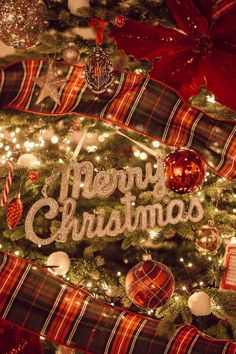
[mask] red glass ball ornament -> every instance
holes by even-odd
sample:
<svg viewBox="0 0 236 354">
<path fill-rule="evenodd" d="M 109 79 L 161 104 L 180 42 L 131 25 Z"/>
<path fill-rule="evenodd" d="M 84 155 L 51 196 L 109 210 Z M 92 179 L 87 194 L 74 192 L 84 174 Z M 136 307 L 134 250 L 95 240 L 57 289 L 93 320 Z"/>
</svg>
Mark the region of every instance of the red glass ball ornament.
<svg viewBox="0 0 236 354">
<path fill-rule="evenodd" d="M 120 28 L 121 28 L 125 25 L 126 21 L 125 17 L 121 16 L 117 16 L 115 20 L 115 25 Z"/>
<path fill-rule="evenodd" d="M 128 273 L 126 277 L 125 283 L 125 287 L 127 295 L 132 302 L 138 307 L 145 309 L 154 309 L 159 307 L 165 304 L 169 300 L 172 295 L 174 291 L 175 286 L 175 282 L 174 277 L 170 269 L 163 264 L 156 261 L 150 260 L 146 260 L 139 263 L 132 268 Z"/>
<path fill-rule="evenodd" d="M 34 171 L 29 171 L 28 175 L 28 179 L 32 181 L 33 182 L 37 181 L 39 177 L 39 176 L 38 172 Z"/>
<path fill-rule="evenodd" d="M 202 184 L 204 180 L 205 176 L 205 164 L 200 156 L 195 151 L 183 149 L 179 149 L 174 151 L 167 156 L 164 160 L 165 171 L 166 179 L 166 186 L 171 190 L 177 193 L 181 194 L 190 193 L 196 191 Z"/>
</svg>

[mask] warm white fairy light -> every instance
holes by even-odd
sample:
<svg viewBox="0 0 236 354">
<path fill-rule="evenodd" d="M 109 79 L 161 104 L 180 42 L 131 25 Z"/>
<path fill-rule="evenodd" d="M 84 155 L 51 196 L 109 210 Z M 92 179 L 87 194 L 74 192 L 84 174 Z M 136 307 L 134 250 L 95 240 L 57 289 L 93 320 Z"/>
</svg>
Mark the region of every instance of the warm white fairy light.
<svg viewBox="0 0 236 354">
<path fill-rule="evenodd" d="M 87 285 L 88 288 L 91 288 L 92 286 L 92 282 L 88 282 Z"/>
<path fill-rule="evenodd" d="M 160 145 L 161 144 L 157 141 L 153 141 L 152 143 L 153 147 L 158 148 Z"/>
<path fill-rule="evenodd" d="M 212 259 L 212 257 L 210 256 L 208 256 L 208 260 L 211 261 Z"/>
<path fill-rule="evenodd" d="M 201 280 L 199 283 L 200 286 L 203 286 L 204 284 L 203 280 L 202 282 Z"/>
<path fill-rule="evenodd" d="M 178 260 L 183 263 L 185 261 L 183 260 L 185 259 L 181 258 Z"/>
<path fill-rule="evenodd" d="M 179 296 L 175 296 L 174 298 L 177 302 L 179 300 Z"/>
<path fill-rule="evenodd" d="M 98 154 L 95 159 L 97 160 L 95 161 L 100 161 L 100 156 Z"/>
<path fill-rule="evenodd" d="M 140 155 L 140 159 L 142 160 L 146 160 L 148 156 L 145 152 L 141 152 Z"/>
<path fill-rule="evenodd" d="M 54 135 L 53 137 L 52 135 L 51 142 L 52 144 L 56 144 L 60 141 L 59 140 L 58 136 Z"/>
<path fill-rule="evenodd" d="M 139 150 L 135 150 L 134 152 L 134 156 L 137 157 L 141 156 L 140 155 L 140 151 Z"/>
<path fill-rule="evenodd" d="M 20 252 L 19 254 L 19 251 L 15 251 L 15 255 L 18 256 L 19 256 Z"/>
<path fill-rule="evenodd" d="M 186 286 L 182 286 L 182 290 L 185 291 L 187 290 L 187 287 Z"/>
<path fill-rule="evenodd" d="M 0 250 L 2 248 L 2 244 L 0 244 Z"/>
<path fill-rule="evenodd" d="M 150 230 L 149 233 L 150 239 L 156 239 L 159 235 L 159 233 L 158 232 L 154 230 Z"/>
<path fill-rule="evenodd" d="M 119 270 L 117 273 L 117 276 L 121 276 L 121 272 Z"/>
<path fill-rule="evenodd" d="M 105 141 L 105 137 L 103 135 L 99 135 L 98 137 L 98 141 L 102 143 L 103 142 Z"/>
<path fill-rule="evenodd" d="M 188 267 L 190 268 L 194 266 L 193 265 L 190 261 L 190 263 L 188 263 Z"/>
<path fill-rule="evenodd" d="M 212 94 L 210 94 L 206 96 L 207 101 L 211 103 L 215 103 L 215 96 Z"/>
</svg>

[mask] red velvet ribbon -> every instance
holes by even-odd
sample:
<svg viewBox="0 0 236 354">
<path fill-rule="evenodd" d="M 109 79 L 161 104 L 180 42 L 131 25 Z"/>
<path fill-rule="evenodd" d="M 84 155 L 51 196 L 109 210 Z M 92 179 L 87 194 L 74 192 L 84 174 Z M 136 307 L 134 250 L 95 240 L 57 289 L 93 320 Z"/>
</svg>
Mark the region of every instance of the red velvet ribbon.
<svg viewBox="0 0 236 354">
<path fill-rule="evenodd" d="M 105 22 L 103 20 L 96 18 L 95 18 L 91 20 L 89 24 L 93 27 L 96 33 L 96 43 L 97 45 L 101 45 L 103 41 L 104 32 L 105 26 Z"/>
</svg>

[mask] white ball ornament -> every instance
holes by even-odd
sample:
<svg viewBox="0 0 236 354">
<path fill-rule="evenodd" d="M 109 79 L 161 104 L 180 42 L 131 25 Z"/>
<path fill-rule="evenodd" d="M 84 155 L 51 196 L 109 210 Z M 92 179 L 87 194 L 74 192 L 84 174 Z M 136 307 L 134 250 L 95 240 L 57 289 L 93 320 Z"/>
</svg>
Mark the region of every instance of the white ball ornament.
<svg viewBox="0 0 236 354">
<path fill-rule="evenodd" d="M 196 316 L 206 316 L 210 314 L 211 312 L 211 304 L 209 295 L 204 292 L 196 292 L 190 296 L 188 300 L 188 307 L 189 307 L 192 314 Z"/>
<path fill-rule="evenodd" d="M 47 266 L 50 267 L 53 272 L 58 275 L 64 275 L 68 272 L 71 263 L 68 254 L 62 251 L 57 251 L 59 252 L 54 252 L 51 254 L 49 256 L 47 260 Z"/>
<path fill-rule="evenodd" d="M 32 154 L 28 153 L 21 155 L 18 160 L 17 163 L 19 165 L 26 168 L 30 168 L 37 167 L 40 163 L 40 162 L 36 156 Z"/>
</svg>

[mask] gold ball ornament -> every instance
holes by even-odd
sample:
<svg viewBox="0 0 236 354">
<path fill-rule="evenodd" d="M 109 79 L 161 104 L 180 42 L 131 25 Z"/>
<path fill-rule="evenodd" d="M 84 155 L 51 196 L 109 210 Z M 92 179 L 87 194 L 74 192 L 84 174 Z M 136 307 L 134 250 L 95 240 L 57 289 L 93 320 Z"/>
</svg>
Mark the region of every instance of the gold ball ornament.
<svg viewBox="0 0 236 354">
<path fill-rule="evenodd" d="M 1 2 L 0 34 L 0 40 L 4 42 L 7 45 L 16 48 L 28 48 L 32 47 L 38 43 L 40 35 L 42 35 L 46 29 L 48 25 L 46 7 L 43 0 L 2 0 Z"/>
<path fill-rule="evenodd" d="M 75 45 L 69 45 L 63 52 L 63 58 L 65 62 L 70 63 L 77 63 L 80 58 L 80 53 L 78 49 Z"/>
<path fill-rule="evenodd" d="M 195 245 L 198 251 L 205 255 L 209 254 L 214 255 L 218 252 L 219 248 L 221 247 L 222 241 L 219 231 L 219 230 L 210 223 L 208 225 L 204 225 L 199 228 L 196 232 L 195 239 Z"/>
</svg>

